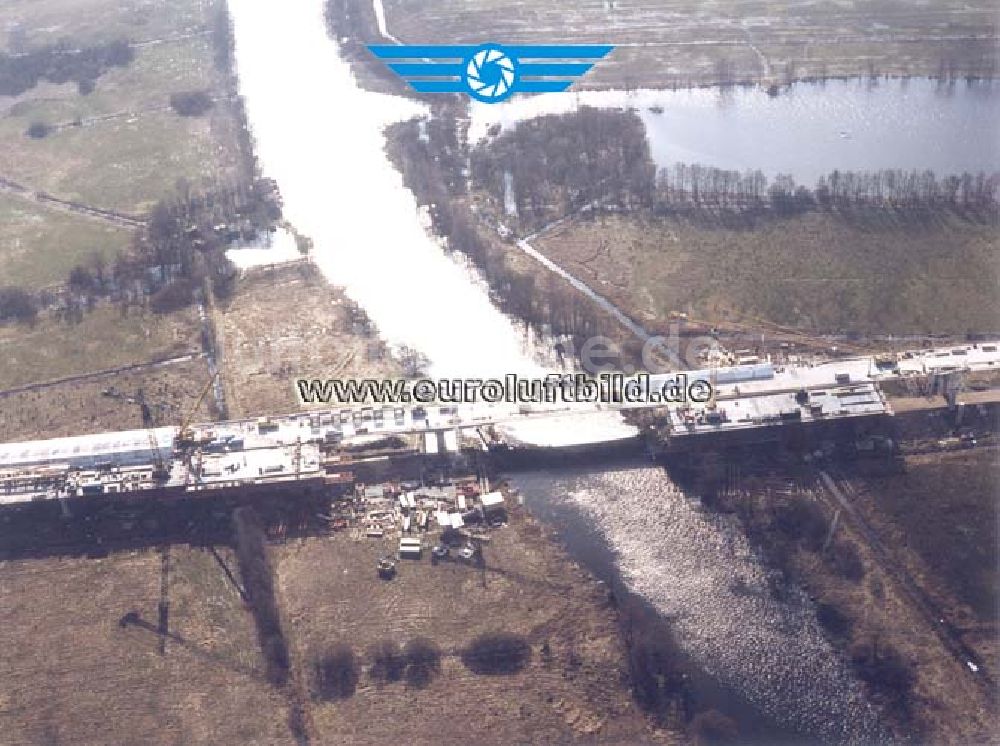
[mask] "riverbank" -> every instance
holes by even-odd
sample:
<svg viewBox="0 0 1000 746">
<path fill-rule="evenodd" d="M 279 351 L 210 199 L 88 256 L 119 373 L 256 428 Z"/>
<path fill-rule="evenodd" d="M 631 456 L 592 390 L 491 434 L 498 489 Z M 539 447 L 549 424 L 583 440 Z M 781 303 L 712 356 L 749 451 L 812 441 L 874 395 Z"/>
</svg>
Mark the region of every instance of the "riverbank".
<svg viewBox="0 0 1000 746">
<path fill-rule="evenodd" d="M 697 479 L 707 494 L 706 505 L 715 515 L 736 518 L 767 565 L 786 581 L 804 589 L 815 605 L 816 618 L 825 636 L 864 684 L 867 697 L 876 704 L 896 737 L 932 742 L 982 740 L 994 731 L 990 673 L 985 670 L 995 655 L 995 647 L 983 644 L 982 629 L 993 629 L 990 615 L 971 621 L 973 615 L 963 602 L 983 601 L 984 577 L 965 577 L 955 583 L 954 565 L 964 563 L 986 573 L 984 566 L 957 549 L 951 537 L 971 511 L 986 527 L 995 525 L 996 507 L 983 491 L 953 495 L 950 490 L 915 488 L 914 481 L 949 474 L 955 480 L 974 460 L 982 466 L 994 457 L 985 451 L 976 458 L 946 453 L 909 457 L 894 464 L 871 458 L 828 465 L 823 472 L 804 467 L 778 467 L 761 454 L 743 453 L 707 462 Z M 981 549 L 995 546 L 993 531 L 987 531 Z M 973 479 L 981 486 L 985 472 L 980 468 Z M 933 545 L 934 567 L 925 564 Z M 921 508 L 913 505 L 923 493 Z"/>
<path fill-rule="evenodd" d="M 519 474 L 513 477 L 533 509 L 556 517 L 562 539 L 576 548 L 579 558 L 606 574 L 609 583 L 619 577 L 629 591 L 642 598 L 667 628 L 686 670 L 693 676 L 689 695 L 733 718 L 744 736 L 768 742 L 869 741 L 884 735 L 878 713 L 871 708 L 849 669 L 825 639 L 809 597 L 794 584 L 784 582 L 764 565 L 735 520 L 702 509 L 697 494 L 679 485 L 662 468 L 639 464 L 619 464 L 604 468 L 574 468 Z"/>
</svg>

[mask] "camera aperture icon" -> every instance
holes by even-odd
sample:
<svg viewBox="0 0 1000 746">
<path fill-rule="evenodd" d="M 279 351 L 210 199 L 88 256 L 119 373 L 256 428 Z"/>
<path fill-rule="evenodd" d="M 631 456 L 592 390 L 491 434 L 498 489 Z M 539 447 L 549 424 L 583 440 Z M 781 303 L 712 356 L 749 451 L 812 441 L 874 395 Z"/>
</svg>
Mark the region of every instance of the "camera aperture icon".
<svg viewBox="0 0 1000 746">
<path fill-rule="evenodd" d="M 501 46 L 490 44 L 479 48 L 465 61 L 463 79 L 468 92 L 473 98 L 488 103 L 494 103 L 504 100 L 514 93 L 518 76 L 517 60 Z"/>
</svg>

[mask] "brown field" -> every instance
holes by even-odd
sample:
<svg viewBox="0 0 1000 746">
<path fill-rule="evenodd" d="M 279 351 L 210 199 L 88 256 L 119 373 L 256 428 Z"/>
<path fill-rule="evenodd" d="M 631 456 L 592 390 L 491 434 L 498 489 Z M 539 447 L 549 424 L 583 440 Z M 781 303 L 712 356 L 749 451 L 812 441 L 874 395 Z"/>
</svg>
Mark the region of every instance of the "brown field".
<svg viewBox="0 0 1000 746">
<path fill-rule="evenodd" d="M 485 551 L 486 571 L 452 562 L 403 561 L 393 582 L 378 582 L 375 572 L 375 559 L 393 548 L 393 540 L 354 538 L 347 532 L 334 537 L 288 544 L 279 550 L 278 576 L 288 636 L 292 639 L 297 663 L 305 670 L 337 643 L 346 643 L 364 660 L 369 646 L 387 639 L 403 644 L 416 637 L 430 638 L 445 653 L 439 674 L 423 689 L 402 682 L 376 684 L 363 675 L 354 695 L 334 703 L 312 703 L 311 714 L 317 742 L 342 744 L 429 743 L 560 743 L 587 737 L 610 743 L 662 742 L 665 736 L 652 733 L 634 706 L 622 681 L 623 658 L 612 609 L 606 607 L 607 591 L 570 563 L 530 518 L 519 515 L 506 527 L 495 532 Z M 532 643 L 532 660 L 523 671 L 509 675 L 475 675 L 454 655 L 478 634 L 498 631 L 523 635 Z M 552 654 L 548 659 L 540 650 L 547 641 Z"/>
<path fill-rule="evenodd" d="M 192 307 L 165 316 L 133 308 L 124 317 L 117 307 L 102 305 L 85 314 L 82 320 L 73 324 L 44 314 L 35 325 L 9 324 L 0 326 L 0 348 L 5 358 L 0 370 L 0 442 L 64 436 L 81 433 L 142 427 L 139 406 L 101 394 L 109 388 L 132 398 L 142 388 L 158 425 L 177 424 L 192 410 L 209 376 L 206 361 L 202 358 L 196 311 Z M 154 362 L 195 354 L 195 359 L 160 366 Z M 131 365 L 144 366 L 134 371 L 92 375 Z M 210 419 L 207 400 L 196 413 L 199 420 Z"/>
<path fill-rule="evenodd" d="M 983 685 L 936 635 L 937 620 L 930 620 L 913 602 L 897 573 L 897 546 L 903 555 L 909 551 L 892 532 L 888 522 L 870 520 L 882 505 L 908 502 L 903 494 L 919 494 L 907 479 L 909 474 L 850 480 L 849 501 L 860 510 L 867 525 L 875 529 L 878 538 L 893 550 L 888 562 L 869 543 L 853 517 L 842 512 L 828 549 L 821 549 L 838 505 L 812 473 L 802 473 L 795 492 L 788 492 L 789 474 L 775 475 L 774 479 L 743 478 L 742 491 L 722 497 L 723 505 L 740 513 L 750 535 L 762 546 L 763 554 L 790 576 L 820 607 L 833 608 L 846 620 L 842 629 L 826 628 L 831 640 L 848 660 L 860 649 L 875 647 L 884 656 L 895 654 L 912 677 L 912 686 L 902 705 L 894 699 L 895 685 L 868 688 L 873 701 L 882 705 L 887 720 L 897 732 L 927 743 L 979 743 L 996 731 L 995 714 Z M 948 497 L 939 492 L 938 506 L 921 513 L 921 519 L 903 517 L 899 525 L 917 533 L 936 536 L 938 559 L 954 552 L 947 539 L 956 521 L 950 517 L 932 526 L 930 512 L 939 518 L 949 505 L 956 506 L 962 502 L 953 489 Z M 793 504 L 813 507 L 823 519 L 815 545 L 802 540 L 787 542 L 788 534 L 774 522 L 775 506 L 789 506 Z M 852 547 L 860 563 L 857 576 L 843 570 L 838 564 L 839 548 Z M 902 565 L 924 591 L 933 590 L 935 578 L 917 572 L 911 564 Z M 940 607 L 952 622 L 950 608 Z M 993 650 L 982 649 L 992 662 Z M 982 569 L 992 575 L 995 585 L 996 570 Z"/>
<path fill-rule="evenodd" d="M 0 727 L 10 743 L 293 744 L 289 723 L 290 706 L 301 703 L 311 743 L 453 743 L 466 739 L 487 743 L 593 741 L 616 743 L 677 743 L 675 735 L 652 731 L 633 705 L 625 680 L 616 616 L 604 589 L 568 561 L 532 520 L 516 512 L 510 525 L 492 532 L 484 570 L 452 562 L 432 565 L 429 558 L 403 563 L 395 580 L 382 583 L 375 578 L 374 559 L 392 548 L 392 540 L 357 539 L 351 532 L 291 541 L 269 549 L 277 576 L 278 604 L 291 654 L 294 683 L 277 688 L 268 683 L 252 617 L 208 551 L 177 545 L 169 547 L 168 636 L 161 656 L 157 626 L 162 559 L 156 550 L 123 552 L 100 559 L 55 558 L 0 562 L 0 663 L 6 673 L 0 685 Z M 390 638 L 402 644 L 418 635 L 432 640 L 444 653 L 440 670 L 425 686 L 404 681 L 375 683 L 368 646 Z M 473 675 L 457 654 L 477 634 L 499 630 L 525 636 L 532 648 L 528 666 L 510 675 Z M 303 695 L 316 660 L 340 643 L 350 646 L 361 664 L 357 687 L 333 702 Z M 219 550 L 234 573 L 237 565 L 229 549 Z M 139 623 L 120 623 L 131 612 Z"/>
<path fill-rule="evenodd" d="M 143 426 L 139 405 L 101 393 L 110 388 L 133 398 L 141 388 L 153 411 L 156 426 L 178 426 L 189 416 L 196 422 L 213 420 L 209 396 L 195 409 L 202 389 L 210 377 L 205 359 L 200 359 L 127 373 L 121 373 L 79 382 L 58 384 L 33 391 L 0 396 L 0 442 L 69 436 L 87 432 L 139 429 Z"/>
<path fill-rule="evenodd" d="M 736 320 L 754 325 L 761 320 L 791 326 L 813 333 L 965 333 L 969 331 L 991 331 L 1000 327 L 995 228 L 954 220 L 919 226 L 894 223 L 861 224 L 823 212 L 793 218 L 760 220 L 754 228 L 729 228 L 693 223 L 687 219 L 613 215 L 566 222 L 534 243 L 535 247 L 642 323 L 664 323 L 673 310 L 711 321 Z"/>
<path fill-rule="evenodd" d="M 231 416 L 235 418 L 296 411 L 302 408 L 295 387 L 295 378 L 400 376 L 400 367 L 385 352 L 384 346 L 375 335 L 367 337 L 353 329 L 344 295 L 325 281 L 311 265 L 301 264 L 271 270 L 255 269 L 244 277 L 235 296 L 216 313 L 216 326 L 223 352 L 224 383 Z"/>
<path fill-rule="evenodd" d="M 1000 455 L 996 449 L 988 448 L 907 456 L 905 473 L 888 477 L 865 477 L 865 494 L 870 497 L 862 505 L 871 521 L 877 526 L 899 559 L 936 598 L 951 622 L 963 630 L 965 639 L 988 661 L 993 672 L 1000 663 L 1000 647 L 996 644 L 1000 629 L 1000 579 L 997 524 L 1000 508 L 997 486 L 1000 482 Z"/>
<path fill-rule="evenodd" d="M 122 553 L 103 559 L 44 559 L 0 563 L 0 665 L 5 673 L 0 684 L 0 730 L 6 743 L 114 744 L 245 743 L 271 744 L 290 743 L 285 726 L 286 704 L 282 695 L 265 682 L 252 619 L 208 552 L 175 546 L 170 549 L 169 630 L 183 641 L 168 641 L 165 655 L 159 655 L 156 630 L 162 566 L 157 551 Z M 155 629 L 119 625 L 120 618 L 133 611 Z M 219 550 L 231 565 L 228 549 Z"/>
</svg>

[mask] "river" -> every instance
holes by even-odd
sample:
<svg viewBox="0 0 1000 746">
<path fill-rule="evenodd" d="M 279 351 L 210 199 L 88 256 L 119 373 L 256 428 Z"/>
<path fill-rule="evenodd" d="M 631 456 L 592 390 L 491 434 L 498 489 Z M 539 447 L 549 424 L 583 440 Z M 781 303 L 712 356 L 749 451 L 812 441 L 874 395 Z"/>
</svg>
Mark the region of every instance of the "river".
<svg viewBox="0 0 1000 746">
<path fill-rule="evenodd" d="M 513 480 L 531 511 L 556 528 L 569 553 L 612 587 L 622 585 L 645 600 L 663 619 L 669 619 L 680 646 L 697 667 L 694 696 L 701 706 L 718 708 L 737 719 L 742 736 L 761 743 L 788 742 L 869 743 L 886 739 L 886 733 L 846 664 L 832 651 L 817 622 L 814 604 L 801 589 L 784 586 L 774 573 L 766 569 L 750 545 L 736 518 L 704 511 L 698 498 L 685 493 L 660 466 L 626 462 L 598 467 L 568 467 L 513 474 Z"/>
<path fill-rule="evenodd" d="M 325 276 L 361 305 L 390 345 L 407 345 L 426 354 L 432 375 L 478 377 L 509 372 L 539 376 L 543 371 L 526 349 L 525 336 L 517 325 L 492 306 L 485 283 L 464 261 L 443 252 L 441 242 L 430 235 L 427 220 L 384 152 L 384 126 L 424 113 L 423 107 L 407 99 L 362 91 L 325 30 L 322 0 L 298 0 L 288 3 L 231 0 L 239 81 L 263 174 L 276 180 L 284 200 L 284 217 L 302 234 L 314 240 L 313 259 Z"/>
<path fill-rule="evenodd" d="M 432 373 L 444 376 L 501 376 L 506 372 L 539 373 L 521 329 L 491 305 L 485 284 L 469 267 L 445 253 L 384 151 L 383 126 L 424 112 L 410 100 L 361 91 L 322 22 L 322 0 L 277 3 L 231 0 L 240 85 L 263 174 L 276 180 L 283 196 L 286 220 L 314 242 L 314 259 L 326 276 L 362 305 L 390 343 L 409 345 L 428 356 Z M 733 521 L 701 511 L 697 500 L 680 492 L 661 469 L 630 465 L 577 472 L 562 470 L 517 477 L 530 505 L 561 530 L 575 555 L 597 574 L 619 578 L 673 624 L 681 645 L 710 678 L 775 725 L 762 731 L 805 734 L 834 741 L 871 739 L 881 733 L 876 717 L 844 663 L 820 634 L 810 599 L 793 589 L 781 599 L 769 592 L 769 575 Z"/>
</svg>

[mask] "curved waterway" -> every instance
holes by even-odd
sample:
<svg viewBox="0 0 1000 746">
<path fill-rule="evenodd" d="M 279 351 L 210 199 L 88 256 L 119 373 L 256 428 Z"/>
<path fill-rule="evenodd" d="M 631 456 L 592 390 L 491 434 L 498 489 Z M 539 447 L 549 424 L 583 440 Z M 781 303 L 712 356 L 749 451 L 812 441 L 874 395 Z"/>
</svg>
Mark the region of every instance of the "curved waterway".
<svg viewBox="0 0 1000 746">
<path fill-rule="evenodd" d="M 384 126 L 424 113 L 421 106 L 407 99 L 362 91 L 325 28 L 322 0 L 297 0 L 289 3 L 229 0 L 235 33 L 237 70 L 262 174 L 277 180 L 283 198 L 285 218 L 314 242 L 313 258 L 325 276 L 360 304 L 390 344 L 410 346 L 428 357 L 432 375 L 480 377 L 511 372 L 534 376 L 542 373 L 525 348 L 524 334 L 490 303 L 486 286 L 468 265 L 444 253 L 441 243 L 428 232 L 426 219 L 384 152 Z"/>
<path fill-rule="evenodd" d="M 325 30 L 321 0 L 299 0 L 289 3 L 230 0 L 235 32 L 238 72 L 262 172 L 277 181 L 283 197 L 285 216 L 300 233 L 313 239 L 315 261 L 330 281 L 342 286 L 368 313 L 388 342 L 415 347 L 429 357 L 432 374 L 442 376 L 498 376 L 508 372 L 539 375 L 520 329 L 491 305 L 485 285 L 469 267 L 449 257 L 429 231 L 414 198 L 384 154 L 383 126 L 422 113 L 420 106 L 404 99 L 361 91 Z M 681 645 L 723 690 L 735 692 L 732 709 L 745 702 L 775 727 L 755 725 L 750 733 L 792 733 L 834 741 L 867 741 L 882 734 L 848 671 L 819 634 L 813 610 L 801 593 L 780 601 L 766 593 L 767 575 L 735 524 L 701 513 L 694 502 L 675 489 L 662 471 L 643 466 L 570 473 L 559 471 L 518 477 L 528 499 L 571 540 L 581 525 L 593 526 L 592 536 L 611 548 L 605 566 L 673 623 Z M 575 544 L 579 558 L 598 572 L 601 563 L 585 545 Z M 731 590 L 736 576 L 742 580 L 740 594 Z"/>
</svg>

